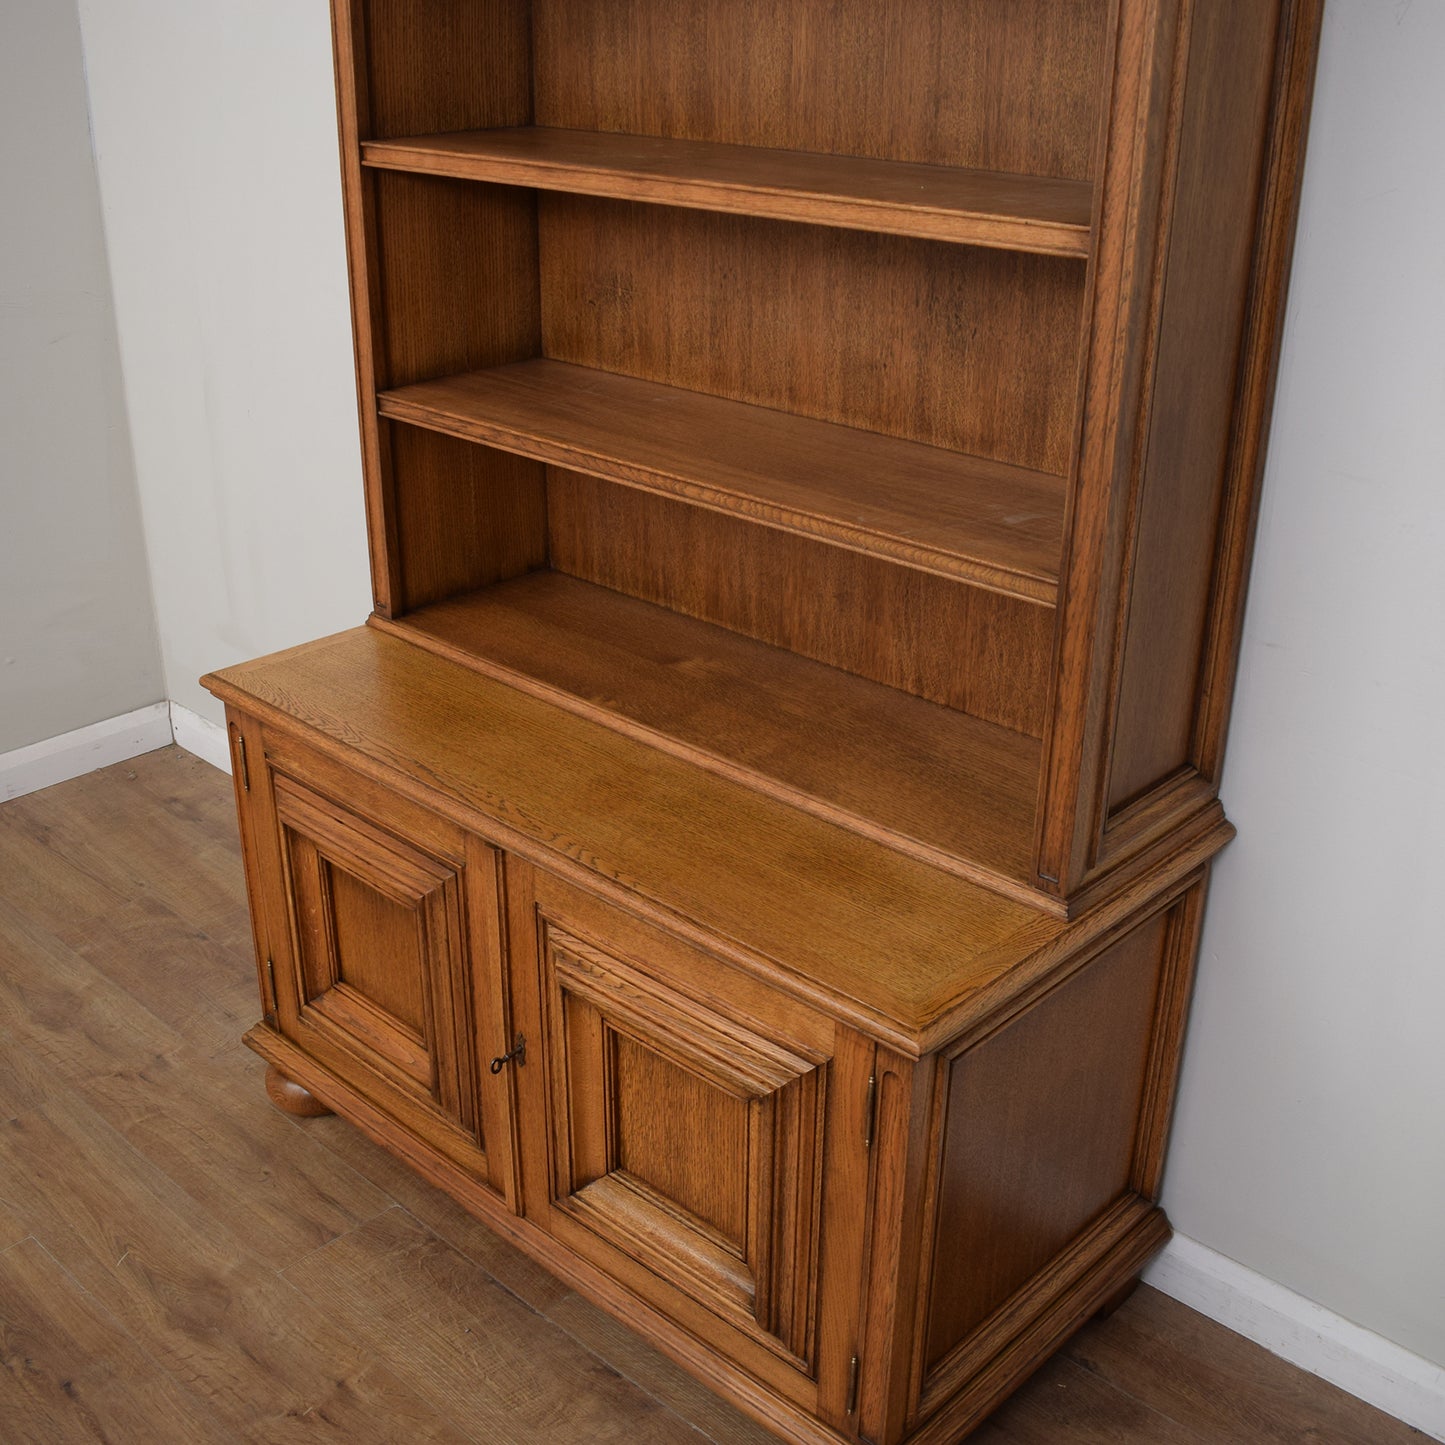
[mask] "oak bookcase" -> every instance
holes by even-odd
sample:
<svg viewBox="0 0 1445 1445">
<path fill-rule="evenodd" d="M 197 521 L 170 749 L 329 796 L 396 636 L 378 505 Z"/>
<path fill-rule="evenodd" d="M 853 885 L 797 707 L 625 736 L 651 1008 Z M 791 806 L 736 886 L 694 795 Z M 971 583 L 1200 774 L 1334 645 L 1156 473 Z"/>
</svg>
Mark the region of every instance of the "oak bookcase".
<svg viewBox="0 0 1445 1445">
<path fill-rule="evenodd" d="M 1217 799 L 1318 31 L 1320 0 L 332 0 L 374 610 L 368 626 L 209 676 L 227 708 L 265 1017 L 248 1036 L 283 1107 L 335 1109 L 790 1441 L 958 1440 L 1089 1316 L 1121 1296 L 1169 1231 L 1156 1202 L 1209 862 L 1231 835 Z"/>
</svg>

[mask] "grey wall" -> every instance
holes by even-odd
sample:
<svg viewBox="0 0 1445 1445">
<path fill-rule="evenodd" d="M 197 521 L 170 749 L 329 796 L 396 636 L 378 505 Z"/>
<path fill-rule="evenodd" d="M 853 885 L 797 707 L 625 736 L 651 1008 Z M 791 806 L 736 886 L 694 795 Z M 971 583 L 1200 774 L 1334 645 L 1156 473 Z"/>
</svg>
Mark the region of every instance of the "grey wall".
<svg viewBox="0 0 1445 1445">
<path fill-rule="evenodd" d="M 1179 1230 L 1437 1364 L 1445 1365 L 1445 958 L 1438 918 L 1445 859 L 1445 146 L 1445 3 L 1329 0 L 1265 492 L 1223 798 L 1241 834 L 1219 861 L 1210 905 L 1164 1200 Z"/>
<path fill-rule="evenodd" d="M 165 696 L 125 412 L 96 177 L 90 142 L 79 24 L 72 0 L 4 0 L 0 5 L 0 754 L 156 702 Z"/>
<path fill-rule="evenodd" d="M 219 723 L 222 709 L 196 682 L 211 669 L 364 622 L 370 604 L 327 0 L 80 0 L 90 98 L 130 417 L 169 698 Z"/>
</svg>

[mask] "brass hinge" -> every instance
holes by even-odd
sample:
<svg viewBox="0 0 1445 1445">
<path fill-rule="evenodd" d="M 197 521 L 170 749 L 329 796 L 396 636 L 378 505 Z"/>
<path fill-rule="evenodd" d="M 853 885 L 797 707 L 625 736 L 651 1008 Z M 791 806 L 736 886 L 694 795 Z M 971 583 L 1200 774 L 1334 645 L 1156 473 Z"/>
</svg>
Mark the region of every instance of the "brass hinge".
<svg viewBox="0 0 1445 1445">
<path fill-rule="evenodd" d="M 236 744 L 236 751 L 241 782 L 243 791 L 249 793 L 250 789 L 249 774 L 244 736 L 238 730 L 235 734 Z"/>
<path fill-rule="evenodd" d="M 846 1413 L 849 1417 L 856 1413 L 859 1399 L 860 1373 L 860 1361 L 858 1355 L 851 1357 L 850 1368 L 848 1400 Z"/>
<path fill-rule="evenodd" d="M 865 1131 L 865 1150 L 871 1150 L 874 1140 L 876 1128 L 877 1106 L 877 1087 L 876 1074 L 870 1074 L 867 1085 Z"/>
<path fill-rule="evenodd" d="M 265 1001 L 267 1007 L 267 1017 L 274 1023 L 277 1009 L 276 996 L 276 989 L 274 973 L 274 964 L 272 958 L 268 956 L 265 961 L 265 969 L 267 988 L 267 997 Z"/>
</svg>

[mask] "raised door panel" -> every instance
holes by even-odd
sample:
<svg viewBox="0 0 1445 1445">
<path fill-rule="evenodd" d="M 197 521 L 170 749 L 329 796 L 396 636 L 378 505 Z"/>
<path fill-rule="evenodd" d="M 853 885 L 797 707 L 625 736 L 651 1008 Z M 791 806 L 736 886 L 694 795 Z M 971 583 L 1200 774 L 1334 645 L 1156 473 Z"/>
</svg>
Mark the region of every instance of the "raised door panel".
<svg viewBox="0 0 1445 1445">
<path fill-rule="evenodd" d="M 275 1028 L 423 1143 L 467 1167 L 512 1200 L 509 1081 L 483 1075 L 482 1053 L 505 1038 L 500 913 L 501 861 L 495 851 L 458 828 L 281 739 L 266 737 L 268 830 L 275 847 L 265 849 L 271 907 L 283 924 L 272 929 Z"/>
<path fill-rule="evenodd" d="M 779 1047 L 690 1001 L 670 995 L 637 969 L 549 925 L 542 950 L 554 1027 L 551 1040 L 554 1206 L 608 1243 L 616 1245 L 738 1327 L 777 1343 L 805 1367 L 812 1357 L 808 1282 L 817 1242 L 824 1061 Z"/>
<path fill-rule="evenodd" d="M 835 1025 L 814 1011 L 775 995 L 718 960 L 536 872 L 537 886 L 513 893 L 514 958 L 522 959 L 523 934 L 536 954 L 542 1073 L 533 1086 L 548 1121 L 535 1164 L 547 1185 L 529 1194 L 529 1212 L 562 1242 L 770 1383 L 803 1400 L 816 1399 L 825 1283 L 822 1265 L 824 1180 L 830 1123 L 835 1117 Z M 857 1272 L 835 1292 L 856 1306 Z M 854 1258 L 838 1274 L 857 1270 Z"/>
</svg>

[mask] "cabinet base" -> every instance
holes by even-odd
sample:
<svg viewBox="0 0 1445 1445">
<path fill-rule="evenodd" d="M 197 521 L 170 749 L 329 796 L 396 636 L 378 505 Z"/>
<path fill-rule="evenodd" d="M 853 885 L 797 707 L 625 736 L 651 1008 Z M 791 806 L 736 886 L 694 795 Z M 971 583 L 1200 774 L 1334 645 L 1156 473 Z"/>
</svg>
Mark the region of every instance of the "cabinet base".
<svg viewBox="0 0 1445 1445">
<path fill-rule="evenodd" d="M 268 1061 L 268 1085 L 272 1075 L 311 1100 L 316 1096 L 291 1081 L 290 1074 L 314 1080 L 334 1100 L 341 1116 L 465 1207 L 493 1231 L 640 1335 L 738 1408 L 793 1445 L 856 1445 L 857 1437 L 844 1421 L 831 1422 L 811 1415 L 682 1330 L 627 1289 L 520 1216 L 511 1213 L 486 1186 L 408 1134 L 344 1081 L 335 1078 L 272 1027 L 259 1023 L 242 1041 Z M 1137 1283 L 1142 1267 L 1167 1241 L 1170 1231 L 1162 1211 L 1139 1200 L 1114 1210 L 1021 1297 L 996 1336 L 923 1403 L 923 1419 L 891 1437 L 900 1445 L 953 1445 L 976 1428 L 1094 1314 L 1120 1302 Z M 280 1059 L 287 1073 L 270 1061 Z"/>
</svg>

